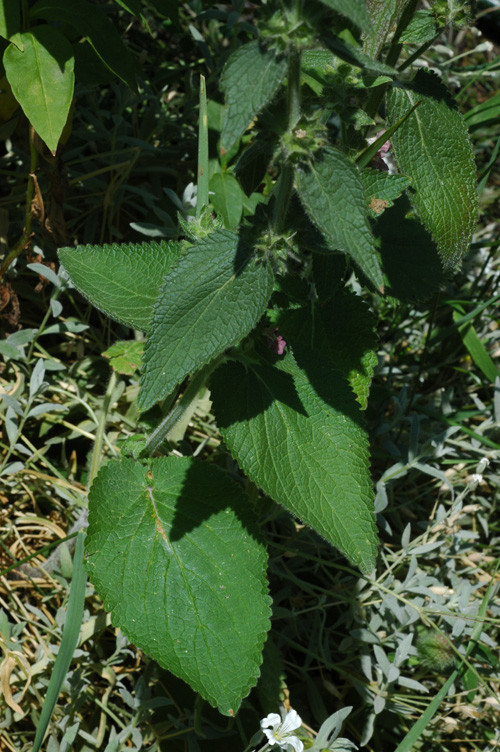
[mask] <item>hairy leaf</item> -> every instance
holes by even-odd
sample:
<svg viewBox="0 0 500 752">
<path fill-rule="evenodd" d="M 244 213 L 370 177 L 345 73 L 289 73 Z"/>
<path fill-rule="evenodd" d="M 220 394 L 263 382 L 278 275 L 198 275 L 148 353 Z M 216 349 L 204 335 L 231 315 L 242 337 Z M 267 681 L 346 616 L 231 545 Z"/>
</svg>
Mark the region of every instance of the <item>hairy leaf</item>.
<svg viewBox="0 0 500 752">
<path fill-rule="evenodd" d="M 398 198 L 411 182 L 409 178 L 403 175 L 390 174 L 384 171 L 376 169 L 367 168 L 361 171 L 361 175 L 369 207 L 373 213 L 373 216 L 381 214 L 387 208 L 393 205 L 394 201 Z"/>
<path fill-rule="evenodd" d="M 277 322 L 280 330 L 286 341 L 291 345 L 300 366 L 307 372 L 309 355 L 306 349 L 303 359 L 298 345 L 305 345 L 323 358 L 332 368 L 340 370 L 348 380 L 362 408 L 366 410 L 374 366 L 377 364 L 376 346 L 377 342 L 374 331 L 375 321 L 368 307 L 361 298 L 344 288 L 337 288 L 327 303 L 282 311 Z"/>
<path fill-rule="evenodd" d="M 320 0 L 326 5 L 347 18 L 362 29 L 369 29 L 370 25 L 370 18 L 364 0 Z"/>
<path fill-rule="evenodd" d="M 322 365 L 310 352 L 307 373 L 298 367 L 290 353 L 275 364 L 227 363 L 217 369 L 211 378 L 211 393 L 218 424 L 228 447 L 246 474 L 268 495 L 313 528 L 341 551 L 364 572 L 370 572 L 374 565 L 377 541 L 374 521 L 373 498 L 370 479 L 367 435 L 361 424 L 359 408 L 342 374 Z"/>
<path fill-rule="evenodd" d="M 52 153 L 55 153 L 68 116 L 74 89 L 74 65 L 73 48 L 61 32 L 49 26 L 43 25 L 19 35 L 24 48 L 22 52 L 12 44 L 7 47 L 3 59 L 7 78 L 13 93 L 31 124 Z"/>
<path fill-rule="evenodd" d="M 331 250 L 340 250 L 350 255 L 367 278 L 379 289 L 383 289 L 383 279 L 379 261 L 375 250 L 374 239 L 368 222 L 364 188 L 357 168 L 344 154 L 332 148 L 327 148 L 311 163 L 299 165 L 296 171 L 297 189 L 302 202 L 309 216 L 321 231 L 330 245 Z"/>
<path fill-rule="evenodd" d="M 253 120 L 274 97 L 286 73 L 286 61 L 284 56 L 278 57 L 273 50 L 265 49 L 259 41 L 253 41 L 240 47 L 231 55 L 224 68 L 220 82 L 220 85 L 226 96 L 226 104 L 220 141 L 220 148 L 224 153 L 229 151 Z"/>
<path fill-rule="evenodd" d="M 476 225 L 478 207 L 473 152 L 465 125 L 447 90 L 435 74 L 420 70 L 412 83 L 406 88 L 393 88 L 388 97 L 388 123 L 395 122 L 420 99 L 421 104 L 393 135 L 391 139 L 395 158 L 401 172 L 412 178 L 411 200 L 424 224 L 431 234 L 437 245 L 445 267 L 455 266 L 467 251 Z"/>
<path fill-rule="evenodd" d="M 253 521 L 243 492 L 216 467 L 193 459 L 169 457 L 149 460 L 145 465 L 130 459 L 111 462 L 100 471 L 89 493 L 89 526 L 86 540 L 89 576 L 111 614 L 113 622 L 138 646 L 165 668 L 186 681 L 208 701 L 226 715 L 232 715 L 257 680 L 263 644 L 270 625 L 270 605 L 265 575 L 267 557 Z"/>
<path fill-rule="evenodd" d="M 162 280 L 182 251 L 182 244 L 177 242 L 147 242 L 138 244 L 91 246 L 79 246 L 75 248 L 60 248 L 59 253 L 60 259 L 78 290 L 95 306 L 112 318 L 132 327 L 147 331 L 152 313 L 153 305 L 157 298 Z"/>
<path fill-rule="evenodd" d="M 136 76 L 135 63 L 116 28 L 106 15 L 95 4 L 91 4 L 84 0 L 37 0 L 30 10 L 30 18 L 69 23 L 81 36 L 86 38 L 102 61 L 112 72 L 133 89 L 136 89 Z"/>
<path fill-rule="evenodd" d="M 227 348 L 237 343 L 250 332 L 263 313 L 272 291 L 273 275 L 266 262 L 258 262 L 236 233 L 228 231 L 217 231 L 193 245 L 166 277 L 161 287 L 154 309 L 150 335 L 147 340 L 144 357 L 144 365 L 138 402 L 140 409 L 145 410 L 169 394 L 188 375 L 223 352 Z"/>
<path fill-rule="evenodd" d="M 368 55 L 375 59 L 377 58 L 387 40 L 389 35 L 396 27 L 400 17 L 406 5 L 408 4 L 408 0 L 367 0 L 367 10 L 372 24 L 371 28 L 363 37 L 363 51 Z"/>
</svg>

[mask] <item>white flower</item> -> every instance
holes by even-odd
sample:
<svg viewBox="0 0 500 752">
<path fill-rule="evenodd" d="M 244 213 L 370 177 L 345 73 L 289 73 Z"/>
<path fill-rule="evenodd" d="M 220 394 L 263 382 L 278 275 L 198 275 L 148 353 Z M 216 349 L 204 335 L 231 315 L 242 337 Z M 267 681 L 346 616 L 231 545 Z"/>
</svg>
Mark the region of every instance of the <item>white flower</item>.
<svg viewBox="0 0 500 752">
<path fill-rule="evenodd" d="M 287 714 L 283 721 L 278 714 L 272 713 L 262 720 L 260 724 L 263 731 L 267 738 L 270 745 L 278 744 L 281 748 L 286 749 L 290 744 L 296 752 L 303 752 L 304 747 L 302 741 L 295 735 L 290 733 L 301 727 L 302 723 L 301 719 L 295 710 L 290 710 Z"/>
<path fill-rule="evenodd" d="M 478 483 L 476 484 L 482 483 L 483 479 L 483 477 L 481 474 L 477 473 L 475 473 L 474 475 L 473 473 L 471 480 L 474 483 Z"/>
</svg>

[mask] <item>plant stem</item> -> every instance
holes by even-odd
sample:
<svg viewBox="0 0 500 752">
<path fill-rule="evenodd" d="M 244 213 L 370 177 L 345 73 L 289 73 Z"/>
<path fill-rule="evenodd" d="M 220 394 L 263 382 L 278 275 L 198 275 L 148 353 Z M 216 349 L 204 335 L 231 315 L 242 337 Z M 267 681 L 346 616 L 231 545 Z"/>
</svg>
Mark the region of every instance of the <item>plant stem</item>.
<svg viewBox="0 0 500 752">
<path fill-rule="evenodd" d="M 182 396 L 174 407 L 170 412 L 160 423 L 147 440 L 141 456 L 150 456 L 158 447 L 173 428 L 181 419 L 192 403 L 197 397 L 200 390 L 204 385 L 207 379 L 210 374 L 220 362 L 221 358 L 217 358 L 196 373 Z"/>
<path fill-rule="evenodd" d="M 30 153 L 30 169 L 28 177 L 28 182 L 26 194 L 25 213 L 25 225 L 21 236 L 18 242 L 4 260 L 0 268 L 0 281 L 15 259 L 20 255 L 27 245 L 31 237 L 32 218 L 31 207 L 35 187 L 37 163 L 37 153 L 34 144 L 34 128 L 30 126 L 29 131 Z"/>
<path fill-rule="evenodd" d="M 89 489 L 97 474 L 100 466 L 101 458 L 102 446 L 104 439 L 104 435 L 106 424 L 107 415 L 113 393 L 116 385 L 117 377 L 116 370 L 112 372 L 105 395 L 96 433 L 89 476 Z"/>
<path fill-rule="evenodd" d="M 301 110 L 300 106 L 301 64 L 301 51 L 291 45 L 288 51 L 288 132 L 293 131 L 300 118 Z M 293 166 L 286 160 L 276 186 L 273 219 L 274 231 L 280 234 L 285 224 L 285 220 L 293 190 Z"/>
<path fill-rule="evenodd" d="M 196 217 L 199 218 L 204 206 L 208 206 L 209 201 L 208 168 L 208 130 L 207 107 L 205 78 L 202 74 L 200 77 L 200 98 L 199 121 L 198 148 L 198 163 L 196 213 Z"/>
</svg>

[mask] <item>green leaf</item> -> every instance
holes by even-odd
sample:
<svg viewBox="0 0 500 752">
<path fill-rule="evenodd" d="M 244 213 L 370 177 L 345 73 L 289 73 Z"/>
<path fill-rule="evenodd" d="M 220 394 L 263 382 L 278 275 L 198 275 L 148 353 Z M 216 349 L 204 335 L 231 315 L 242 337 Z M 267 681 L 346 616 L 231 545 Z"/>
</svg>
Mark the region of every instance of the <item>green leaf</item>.
<svg viewBox="0 0 500 752">
<path fill-rule="evenodd" d="M 233 715 L 258 678 L 263 644 L 270 625 L 270 605 L 265 574 L 267 557 L 242 490 L 216 467 L 196 460 L 170 457 L 150 460 L 145 465 L 130 459 L 111 462 L 100 471 L 89 492 L 89 526 L 86 544 L 88 553 L 87 566 L 90 578 L 111 614 L 114 625 L 121 628 L 128 638 L 165 668 L 184 680 L 225 715 Z"/>
<path fill-rule="evenodd" d="M 59 140 L 67 119 L 74 91 L 74 60 L 72 46 L 59 31 L 49 26 L 42 25 L 20 35 L 24 52 L 12 44 L 7 47 L 3 60 L 7 77 L 13 93 L 31 124 L 52 153 L 55 154 Z"/>
<path fill-rule="evenodd" d="M 500 91 L 485 101 L 468 111 L 464 116 L 465 122 L 469 128 L 494 120 L 500 119 Z"/>
<path fill-rule="evenodd" d="M 322 43 L 339 58 L 353 66 L 358 67 L 363 70 L 369 71 L 393 78 L 397 76 L 397 71 L 392 67 L 370 57 L 362 51 L 359 47 L 349 44 L 340 38 L 326 32 L 321 37 Z"/>
<path fill-rule="evenodd" d="M 135 63 L 116 28 L 106 15 L 95 4 L 91 4 L 83 0 L 37 0 L 30 11 L 30 19 L 42 19 L 50 21 L 65 22 L 72 26 L 81 36 L 86 38 L 106 66 L 119 78 L 135 90 L 136 86 L 136 72 Z"/>
<path fill-rule="evenodd" d="M 152 313 L 153 304 L 156 300 L 163 278 L 182 251 L 183 245 L 177 242 L 149 242 L 138 244 L 91 246 L 79 246 L 75 248 L 60 248 L 59 258 L 78 290 L 95 306 L 112 318 L 129 326 L 147 331 Z"/>
<path fill-rule="evenodd" d="M 326 367 L 310 352 L 307 374 L 296 365 L 292 355 L 288 354 L 274 365 L 230 362 L 219 367 L 212 376 L 210 388 L 217 422 L 229 449 L 250 479 L 272 498 L 310 526 L 345 554 L 351 562 L 368 574 L 374 567 L 377 543 L 369 466 L 368 441 L 354 397 L 342 374 Z"/>
<path fill-rule="evenodd" d="M 413 302 L 426 299 L 444 283 L 445 277 L 438 253 L 437 247 L 431 236 L 412 212 L 408 199 L 405 195 L 395 203 L 394 207 L 389 209 L 382 214 L 375 225 L 374 232 L 379 238 L 382 263 L 387 284 L 386 293 L 400 301 Z"/>
<path fill-rule="evenodd" d="M 272 292 L 273 277 L 270 267 L 263 261 L 258 261 L 235 233 L 223 230 L 215 232 L 193 245 L 166 277 L 160 289 L 151 324 L 151 333 L 147 340 L 138 406 L 142 411 L 147 409 L 170 393 L 187 375 L 197 370 L 248 334 L 262 315 Z"/>
<path fill-rule="evenodd" d="M 473 152 L 465 125 L 446 88 L 435 74 L 420 70 L 412 83 L 406 89 L 394 87 L 388 96 L 388 123 L 396 121 L 413 105 L 420 99 L 421 104 L 393 135 L 391 140 L 395 158 L 401 172 L 412 178 L 411 200 L 423 222 L 435 241 L 444 264 L 448 268 L 457 264 L 468 250 L 477 219 L 478 206 Z"/>
<path fill-rule="evenodd" d="M 367 11 L 364 0 L 320 0 L 326 5 L 340 14 L 346 17 L 360 28 L 366 30 L 370 29 L 370 17 Z"/>
<path fill-rule="evenodd" d="M 136 340 L 130 341 L 118 341 L 102 353 L 103 356 L 109 358 L 111 367 L 119 373 L 127 375 L 132 375 L 140 368 L 144 347 L 144 343 Z"/>
<path fill-rule="evenodd" d="M 410 184 L 410 179 L 403 175 L 390 174 L 387 172 L 375 169 L 367 168 L 360 172 L 365 189 L 366 196 L 369 207 L 372 211 L 374 216 L 380 214 L 387 208 L 393 206 L 394 202 Z"/>
<path fill-rule="evenodd" d="M 439 31 L 434 14 L 430 11 L 422 10 L 418 10 L 412 18 L 408 25 L 399 38 L 399 42 L 405 44 L 413 44 L 422 45 L 434 38 Z"/>
<path fill-rule="evenodd" d="M 363 51 L 372 58 L 376 60 L 384 46 L 389 35 L 396 27 L 401 14 L 408 3 L 408 0 L 367 0 L 367 9 L 372 25 L 370 30 L 363 38 Z"/>
<path fill-rule="evenodd" d="M 23 51 L 23 44 L 20 33 L 21 29 L 21 5 L 18 0 L 1 0 L 0 5 L 0 37 L 12 42 L 20 51 Z"/>
<path fill-rule="evenodd" d="M 489 382 L 495 384 L 496 379 L 500 377 L 500 371 L 495 364 L 478 335 L 475 328 L 471 322 L 469 322 L 457 328 L 462 340 L 476 366 L 480 369 Z M 453 312 L 453 320 L 456 322 L 461 319 L 464 314 L 464 310 L 461 307 Z"/>
<path fill-rule="evenodd" d="M 259 41 L 253 41 L 240 47 L 231 55 L 224 68 L 219 85 L 226 96 L 226 104 L 220 142 L 221 152 L 226 153 L 231 149 L 253 120 L 274 97 L 286 73 L 286 61 L 284 56 L 278 57 L 273 50 L 265 49 Z"/>
<path fill-rule="evenodd" d="M 366 410 L 374 366 L 377 364 L 376 346 L 377 342 L 374 331 L 375 321 L 368 307 L 361 298 L 344 288 L 337 288 L 327 303 L 282 311 L 277 322 L 280 331 L 287 343 L 291 345 L 299 365 L 307 372 L 307 350 L 303 361 L 297 345 L 305 345 L 321 356 L 333 368 L 340 370 L 347 379 L 362 408 Z"/>
<path fill-rule="evenodd" d="M 226 173 L 215 173 L 210 182 L 210 191 L 214 193 L 210 198 L 212 205 L 217 213 L 221 215 L 224 221 L 224 226 L 228 229 L 233 229 L 237 228 L 240 222 L 243 209 L 243 204 L 244 194 L 238 182 L 233 175 Z"/>
<path fill-rule="evenodd" d="M 367 210 L 363 185 L 357 167 L 343 154 L 331 147 L 315 155 L 315 162 L 299 165 L 296 170 L 297 189 L 302 202 L 309 216 L 321 231 L 330 245 L 331 250 L 340 250 L 350 255 L 367 278 L 379 289 L 383 290 L 383 278 L 379 260 L 375 251 L 374 240 L 367 218 Z"/>
</svg>

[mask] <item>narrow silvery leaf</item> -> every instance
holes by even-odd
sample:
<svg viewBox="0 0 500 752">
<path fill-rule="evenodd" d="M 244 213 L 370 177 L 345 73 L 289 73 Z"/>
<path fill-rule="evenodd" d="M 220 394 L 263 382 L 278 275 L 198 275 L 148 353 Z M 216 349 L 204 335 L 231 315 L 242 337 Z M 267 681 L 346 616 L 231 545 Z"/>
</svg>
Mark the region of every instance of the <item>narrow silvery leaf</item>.
<svg viewBox="0 0 500 752">
<path fill-rule="evenodd" d="M 391 140 L 396 161 L 401 172 L 412 179 L 410 198 L 422 221 L 434 239 L 445 267 L 457 265 L 469 247 L 477 219 L 478 203 L 476 188 L 475 166 L 471 144 L 463 120 L 446 88 L 435 74 L 420 70 L 412 83 L 405 88 L 399 87 L 392 89 L 388 96 L 388 122 L 393 124 L 420 100 L 420 105 L 392 136 Z"/>
<path fill-rule="evenodd" d="M 272 291 L 273 277 L 271 270 L 265 261 L 257 259 L 253 251 L 244 244 L 236 233 L 228 231 L 217 231 L 194 244 L 165 277 L 155 304 L 151 325 L 151 331 L 146 343 L 138 405 L 141 410 L 147 409 L 170 393 L 182 380 L 219 355 L 227 348 L 236 344 L 249 333 L 263 314 Z"/>
<path fill-rule="evenodd" d="M 38 359 L 33 369 L 30 380 L 29 391 L 29 396 L 30 402 L 41 391 L 42 391 L 45 372 L 44 364 L 42 359 Z"/>
<path fill-rule="evenodd" d="M 364 187 L 358 169 L 346 155 L 333 148 L 328 148 L 315 155 L 315 159 L 298 166 L 296 170 L 297 189 L 301 200 L 310 218 L 322 232 L 332 251 L 338 250 L 349 254 L 366 277 L 379 289 L 383 290 L 383 278 L 379 260 L 375 248 L 375 241 L 368 221 Z"/>
<path fill-rule="evenodd" d="M 226 96 L 226 101 L 220 143 L 221 150 L 226 153 L 243 134 L 252 121 L 274 97 L 286 73 L 286 60 L 284 56 L 279 57 L 273 50 L 267 49 L 258 41 L 252 41 L 239 48 L 231 55 L 224 68 L 220 82 L 220 85 Z"/>
<path fill-rule="evenodd" d="M 111 614 L 113 622 L 140 648 L 165 668 L 186 681 L 205 699 L 226 715 L 233 715 L 258 678 L 263 646 L 270 623 L 270 601 L 267 591 L 266 572 L 267 556 L 243 491 L 218 468 L 206 462 L 185 458 L 168 457 L 150 460 L 144 464 L 128 459 L 111 462 L 100 471 L 89 493 L 89 525 L 86 543 L 89 576 Z"/>
</svg>

